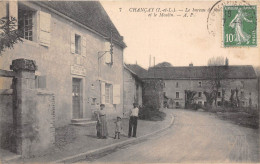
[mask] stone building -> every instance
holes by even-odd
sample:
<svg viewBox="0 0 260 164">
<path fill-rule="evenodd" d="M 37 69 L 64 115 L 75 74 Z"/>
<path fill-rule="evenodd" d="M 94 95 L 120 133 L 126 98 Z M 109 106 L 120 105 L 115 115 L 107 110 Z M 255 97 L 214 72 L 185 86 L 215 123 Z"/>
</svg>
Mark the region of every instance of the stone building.
<svg viewBox="0 0 260 164">
<path fill-rule="evenodd" d="M 127 115 L 129 112 L 132 107 L 133 109 L 133 103 L 138 103 L 139 107 L 143 105 L 143 98 L 142 100 L 143 93 L 142 95 L 143 89 L 143 83 L 141 79 L 142 76 L 143 78 L 143 74 L 147 72 L 147 70 L 143 69 L 143 68 L 136 64 L 126 64 L 124 67 L 124 113 Z"/>
<path fill-rule="evenodd" d="M 123 115 L 123 50 L 126 46 L 121 35 L 119 33 L 102 6 L 99 1 L 17 1 L 2 1 L 0 4 L 0 17 L 8 16 L 12 16 L 18 19 L 18 29 L 22 30 L 23 43 L 14 44 L 14 49 L 6 49 L 0 57 L 0 69 L 9 70 L 12 60 L 22 58 L 34 60 L 38 67 L 35 78 L 37 89 L 52 91 L 55 97 L 55 127 L 64 126 L 72 122 L 83 121 L 89 121 L 93 116 L 93 110 L 99 107 L 100 102 L 105 104 L 109 118 L 119 115 Z M 0 78 L 1 89 L 8 89 L 11 85 L 11 80 Z M 113 44 L 113 54 L 110 53 L 111 43 Z"/>
<path fill-rule="evenodd" d="M 164 84 L 163 93 L 166 98 L 168 102 L 168 106 L 172 108 L 184 108 L 187 104 L 187 96 L 188 92 L 193 92 L 195 96 L 192 96 L 192 103 L 203 105 L 207 105 L 207 100 L 204 92 L 208 92 L 212 91 L 213 85 L 219 85 L 217 93 L 217 98 L 216 105 L 219 106 L 226 101 L 230 101 L 231 94 L 233 91 L 233 97 L 237 96 L 239 100 L 239 105 L 245 107 L 258 107 L 258 82 L 256 74 L 252 66 L 247 65 L 241 66 L 213 66 L 195 66 L 191 65 L 187 67 L 153 67 L 148 70 L 148 74 L 146 79 L 158 79 L 163 80 Z"/>
</svg>

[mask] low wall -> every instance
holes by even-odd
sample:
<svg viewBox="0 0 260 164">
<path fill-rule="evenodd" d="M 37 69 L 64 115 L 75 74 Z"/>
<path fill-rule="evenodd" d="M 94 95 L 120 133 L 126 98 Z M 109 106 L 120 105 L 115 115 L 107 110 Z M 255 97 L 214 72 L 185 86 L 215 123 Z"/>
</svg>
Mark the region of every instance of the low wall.
<svg viewBox="0 0 260 164">
<path fill-rule="evenodd" d="M 13 90 L 11 89 L 2 89 L 4 90 L 0 90 L 0 137 L 1 141 L 0 142 L 0 146 L 2 149 L 6 149 L 10 150 L 12 145 L 13 131 Z"/>
<path fill-rule="evenodd" d="M 55 99 L 54 94 L 47 91 L 41 90 L 37 90 L 37 100 L 36 98 L 37 106 L 35 115 L 36 119 L 36 123 L 34 126 L 35 129 L 37 129 L 37 138 L 32 143 L 30 155 L 39 156 L 49 153 L 47 152 L 54 147 L 55 141 Z"/>
</svg>

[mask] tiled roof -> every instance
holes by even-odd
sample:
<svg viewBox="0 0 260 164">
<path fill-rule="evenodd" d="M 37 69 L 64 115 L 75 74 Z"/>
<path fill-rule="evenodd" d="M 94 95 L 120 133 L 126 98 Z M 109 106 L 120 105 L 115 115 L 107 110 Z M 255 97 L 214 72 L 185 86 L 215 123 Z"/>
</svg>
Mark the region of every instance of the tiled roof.
<svg viewBox="0 0 260 164">
<path fill-rule="evenodd" d="M 126 64 L 126 67 L 136 74 L 139 78 L 146 78 L 147 76 L 147 72 L 148 74 L 147 70 L 136 64 Z"/>
<path fill-rule="evenodd" d="M 256 74 L 252 66 L 244 65 L 246 66 L 201 66 L 181 67 L 153 67 L 149 69 L 148 70 L 148 74 L 145 78 L 150 78 L 171 79 L 205 79 L 212 78 L 214 75 L 218 74 L 213 72 L 221 72 L 222 76 L 223 76 L 229 79 L 252 79 L 256 78 Z M 220 70 L 218 71 L 215 70 Z"/>
<path fill-rule="evenodd" d="M 106 37 L 110 37 L 111 33 L 111 28 L 113 32 L 113 39 L 117 42 L 118 42 L 121 47 L 125 47 L 126 46 L 124 42 L 123 43 L 123 38 L 119 33 L 107 14 L 100 2 L 96 1 L 36 1 L 33 2 L 36 3 L 40 5 L 44 5 L 59 12 L 59 13 L 63 14 L 72 19 L 84 25 L 102 35 Z"/>
</svg>

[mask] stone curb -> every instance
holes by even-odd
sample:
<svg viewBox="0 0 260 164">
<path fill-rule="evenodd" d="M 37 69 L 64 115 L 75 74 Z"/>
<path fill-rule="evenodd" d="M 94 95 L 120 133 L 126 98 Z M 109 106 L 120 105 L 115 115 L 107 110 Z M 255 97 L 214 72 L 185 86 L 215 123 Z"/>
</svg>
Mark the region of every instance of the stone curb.
<svg viewBox="0 0 260 164">
<path fill-rule="evenodd" d="M 145 135 L 141 136 L 137 138 L 132 138 L 128 140 L 113 144 L 105 146 L 105 147 L 100 148 L 92 150 L 82 153 L 72 156 L 64 158 L 59 160 L 53 161 L 50 163 L 71 163 L 86 159 L 86 155 L 87 156 L 93 155 L 108 151 L 109 150 L 113 149 L 117 147 L 119 147 L 132 143 L 137 142 L 148 137 L 160 132 L 161 132 L 169 128 L 173 125 L 174 121 L 174 117 L 171 113 L 171 120 L 170 124 L 165 127 L 161 129 Z"/>
</svg>

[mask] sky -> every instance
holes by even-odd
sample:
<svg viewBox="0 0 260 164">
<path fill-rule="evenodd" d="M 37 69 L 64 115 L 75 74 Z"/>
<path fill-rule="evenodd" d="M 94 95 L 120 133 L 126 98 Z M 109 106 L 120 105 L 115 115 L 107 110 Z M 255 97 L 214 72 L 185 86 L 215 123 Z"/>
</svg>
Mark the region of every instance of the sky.
<svg viewBox="0 0 260 164">
<path fill-rule="evenodd" d="M 138 64 L 145 68 L 149 68 L 149 59 L 151 55 L 151 66 L 153 66 L 155 57 L 155 64 L 162 62 L 168 62 L 175 66 L 187 66 L 192 62 L 194 66 L 207 65 L 208 58 L 220 56 L 227 57 L 230 65 L 252 65 L 256 66 L 260 65 L 259 47 L 243 47 L 227 48 L 223 47 L 222 11 L 221 4 L 213 8 L 215 12 L 208 12 L 211 7 L 215 4 L 215 1 L 206 2 L 198 1 L 193 2 L 187 1 L 184 2 L 178 1 L 101 1 L 101 3 L 121 35 L 122 35 L 127 46 L 124 51 L 124 61 L 128 64 Z M 162 12 L 164 17 L 158 17 Z M 172 14 L 175 16 L 164 16 L 168 14 Z M 260 34 L 259 27 L 257 33 Z M 258 36 L 258 46 L 260 44 Z M 145 13 L 143 10 L 145 7 Z"/>
</svg>

